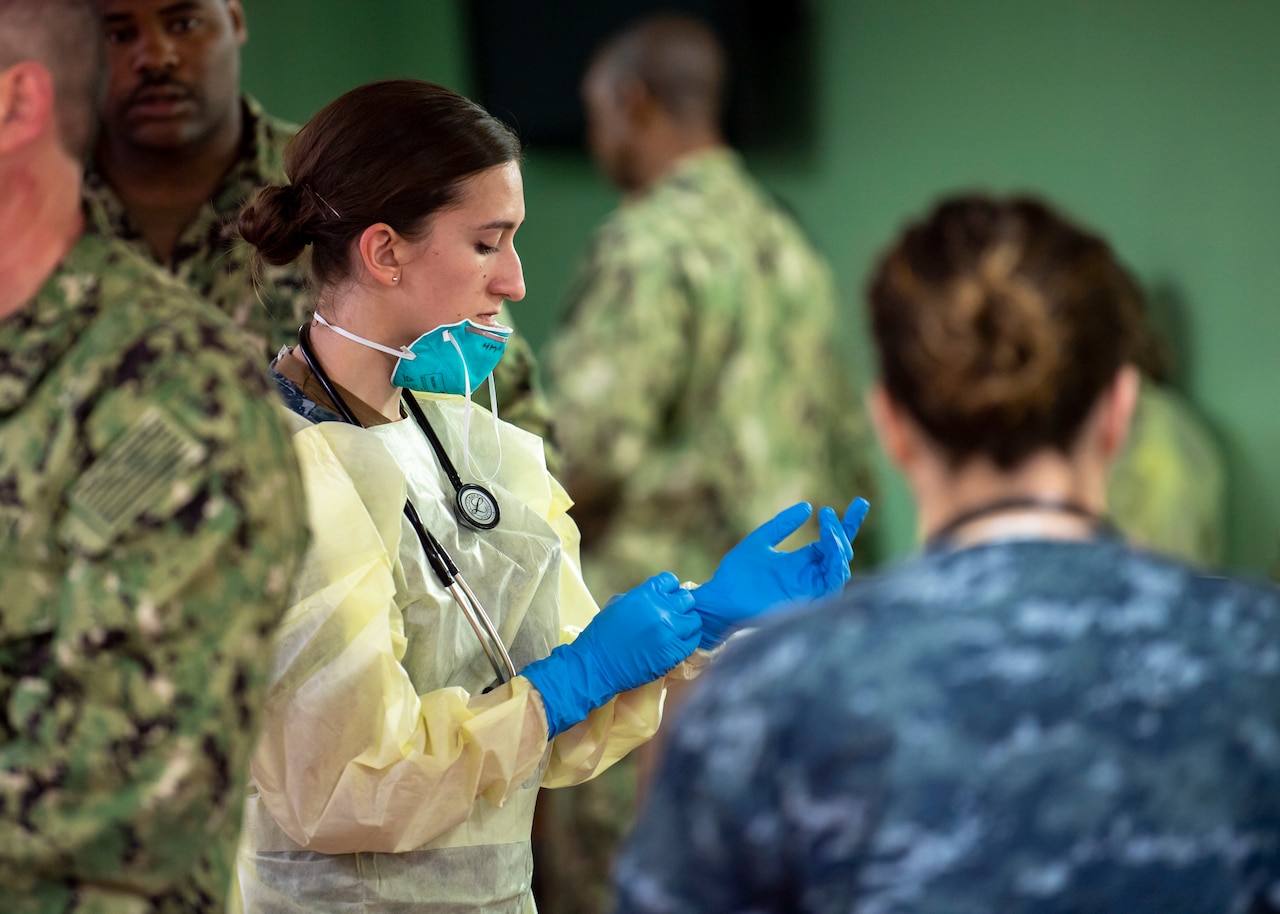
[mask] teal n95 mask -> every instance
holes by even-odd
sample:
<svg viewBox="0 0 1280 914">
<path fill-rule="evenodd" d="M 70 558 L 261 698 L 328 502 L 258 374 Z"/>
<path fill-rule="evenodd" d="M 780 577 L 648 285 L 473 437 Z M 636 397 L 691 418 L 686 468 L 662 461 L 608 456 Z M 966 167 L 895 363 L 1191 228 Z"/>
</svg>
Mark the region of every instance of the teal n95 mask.
<svg viewBox="0 0 1280 914">
<path fill-rule="evenodd" d="M 440 325 L 417 338 L 411 345 L 397 349 L 369 340 L 330 323 L 317 311 L 313 316 L 316 321 L 351 341 L 398 357 L 391 379 L 394 386 L 425 393 L 452 394 L 467 397 L 469 407 L 464 414 L 464 463 L 486 483 L 495 477 L 501 464 L 501 450 L 499 445 L 497 466 L 487 474 L 474 465 L 470 452 L 470 398 L 475 386 L 488 380 L 495 438 L 497 433 L 498 411 L 492 373 L 501 359 L 513 328 L 498 324 L 482 325 L 466 319 L 453 324 Z"/>
<path fill-rule="evenodd" d="M 501 325 L 481 325 L 467 319 L 454 324 L 442 325 L 422 335 L 407 348 L 413 356 L 401 355 L 391 379 L 395 386 L 422 392 L 470 395 L 475 388 L 492 374 L 505 351 L 512 328 Z"/>
<path fill-rule="evenodd" d="M 423 334 L 408 346 L 395 349 L 358 336 L 332 324 L 317 312 L 314 316 L 318 322 L 346 338 L 369 347 L 399 357 L 390 380 L 394 386 L 427 393 L 455 394 L 469 397 L 475 388 L 489 377 L 501 359 L 513 329 L 502 325 L 482 325 L 466 319 L 453 324 L 441 325 Z"/>
</svg>

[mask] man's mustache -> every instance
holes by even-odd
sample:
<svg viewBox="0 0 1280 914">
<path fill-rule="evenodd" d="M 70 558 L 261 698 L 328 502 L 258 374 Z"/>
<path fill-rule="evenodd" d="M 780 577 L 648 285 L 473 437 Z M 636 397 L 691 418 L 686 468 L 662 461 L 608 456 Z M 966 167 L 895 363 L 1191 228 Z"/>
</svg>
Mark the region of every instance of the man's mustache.
<svg viewBox="0 0 1280 914">
<path fill-rule="evenodd" d="M 144 75 L 138 86 L 128 94 L 125 104 L 127 108 L 151 100 L 150 96 L 160 93 L 166 95 L 170 95 L 184 100 L 194 97 L 195 93 L 191 86 L 169 75 L 148 76 Z"/>
</svg>

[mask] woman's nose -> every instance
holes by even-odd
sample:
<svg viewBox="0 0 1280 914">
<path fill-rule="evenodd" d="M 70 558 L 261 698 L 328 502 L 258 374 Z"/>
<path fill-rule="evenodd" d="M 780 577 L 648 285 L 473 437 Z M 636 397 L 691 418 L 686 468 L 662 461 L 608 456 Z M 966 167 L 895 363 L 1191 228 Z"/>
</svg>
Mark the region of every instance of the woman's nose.
<svg viewBox="0 0 1280 914">
<path fill-rule="evenodd" d="M 499 274 L 495 276 L 491 288 L 496 294 L 500 294 L 508 301 L 520 301 L 525 295 L 526 290 L 520 258 L 513 248 L 508 259 L 504 258 L 503 266 Z"/>
</svg>

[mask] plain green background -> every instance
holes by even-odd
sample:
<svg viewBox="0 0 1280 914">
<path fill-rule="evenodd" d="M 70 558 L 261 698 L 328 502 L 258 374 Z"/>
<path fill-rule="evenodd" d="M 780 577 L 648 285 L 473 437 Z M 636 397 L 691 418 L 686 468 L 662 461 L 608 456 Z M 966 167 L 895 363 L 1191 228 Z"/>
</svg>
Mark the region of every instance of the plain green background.
<svg viewBox="0 0 1280 914">
<path fill-rule="evenodd" d="M 1273 570 L 1280 555 L 1280 413 L 1276 351 L 1280 335 L 1280 3 L 1270 0 L 816 0 L 815 13 L 813 131 L 785 151 L 747 153 L 752 170 L 791 206 L 836 267 L 846 305 L 841 333 L 859 377 L 868 376 L 860 292 L 873 257 L 903 223 L 943 193 L 959 189 L 1028 190 L 1044 195 L 1109 237 L 1151 294 L 1156 317 L 1180 359 L 1175 382 L 1200 409 L 1223 444 L 1230 468 L 1229 564 L 1237 569 Z M 245 0 L 251 34 L 244 55 L 244 85 L 275 114 L 301 121 L 342 91 L 370 79 L 399 75 L 431 79 L 472 95 L 463 0 Z M 582 152 L 529 148 L 525 173 L 528 219 L 517 240 L 525 266 L 529 296 L 513 310 L 520 327 L 538 347 L 550 334 L 590 228 L 615 204 L 614 195 Z M 884 513 L 888 553 L 902 555 L 915 543 L 910 500 L 897 476 L 885 469 L 885 489 L 874 509 Z M 550 27 L 555 27 L 557 2 L 545 0 Z"/>
</svg>

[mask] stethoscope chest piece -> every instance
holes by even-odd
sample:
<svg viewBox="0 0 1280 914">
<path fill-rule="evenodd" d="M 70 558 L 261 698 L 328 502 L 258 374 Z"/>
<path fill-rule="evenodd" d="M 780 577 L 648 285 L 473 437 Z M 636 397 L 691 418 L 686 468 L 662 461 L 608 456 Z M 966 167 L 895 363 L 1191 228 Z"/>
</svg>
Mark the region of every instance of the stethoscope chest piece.
<svg viewBox="0 0 1280 914">
<path fill-rule="evenodd" d="M 424 434 L 436 455 L 442 469 L 455 491 L 455 512 L 460 523 L 476 531 L 486 531 L 496 527 L 500 519 L 499 505 L 493 493 L 482 486 L 472 483 L 463 483 L 438 436 L 414 397 L 407 390 L 402 397 L 404 405 Z"/>
<path fill-rule="evenodd" d="M 497 526 L 501 517 L 497 500 L 491 492 L 477 484 L 465 483 L 456 489 L 455 506 L 459 520 L 469 527 L 478 530 L 490 530 Z"/>
</svg>

